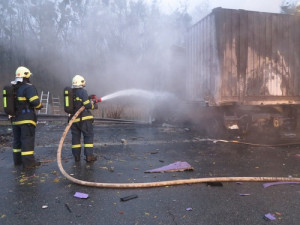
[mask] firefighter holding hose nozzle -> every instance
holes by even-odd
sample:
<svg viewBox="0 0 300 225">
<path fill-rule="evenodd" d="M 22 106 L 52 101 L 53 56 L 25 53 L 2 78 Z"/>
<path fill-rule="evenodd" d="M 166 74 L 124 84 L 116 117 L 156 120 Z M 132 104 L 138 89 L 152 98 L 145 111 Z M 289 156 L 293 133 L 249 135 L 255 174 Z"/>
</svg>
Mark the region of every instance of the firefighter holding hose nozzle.
<svg viewBox="0 0 300 225">
<path fill-rule="evenodd" d="M 64 90 L 64 108 L 65 112 L 69 114 L 69 119 L 71 119 L 76 112 L 84 105 L 85 108 L 74 121 L 71 127 L 72 139 L 72 153 L 76 162 L 80 162 L 81 152 L 81 133 L 83 136 L 85 161 L 89 162 L 93 162 L 97 160 L 97 158 L 93 152 L 93 139 L 94 135 L 93 128 L 93 116 L 90 111 L 98 108 L 97 104 L 97 99 L 95 95 L 88 96 L 87 92 L 84 88 L 86 84 L 85 79 L 80 75 L 75 75 L 72 80 L 72 88 L 66 87 Z"/>
<path fill-rule="evenodd" d="M 37 119 L 35 110 L 39 110 L 43 107 L 38 96 L 36 88 L 31 84 L 29 79 L 31 75 L 30 70 L 25 67 L 21 66 L 17 68 L 15 80 L 11 82 L 11 85 L 5 86 L 3 90 L 3 96 L 4 110 L 11 120 L 13 132 L 13 159 L 15 165 L 19 165 L 23 164 L 23 169 L 31 169 L 36 167 L 40 165 L 40 162 L 37 161 L 34 156 L 35 129 L 36 127 Z"/>
</svg>

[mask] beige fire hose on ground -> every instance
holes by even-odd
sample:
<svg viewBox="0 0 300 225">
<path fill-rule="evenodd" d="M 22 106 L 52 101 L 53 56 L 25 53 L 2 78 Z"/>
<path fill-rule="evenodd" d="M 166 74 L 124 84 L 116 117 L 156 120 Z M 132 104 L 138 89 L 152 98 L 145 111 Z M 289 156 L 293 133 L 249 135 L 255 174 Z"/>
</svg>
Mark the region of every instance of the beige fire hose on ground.
<svg viewBox="0 0 300 225">
<path fill-rule="evenodd" d="M 77 184 L 85 186 L 97 187 L 104 188 L 145 188 L 156 187 L 177 185 L 188 184 L 200 183 L 213 182 L 276 182 L 280 181 L 293 182 L 300 182 L 300 178 L 276 177 L 223 177 L 201 178 L 187 179 L 164 181 L 155 182 L 139 183 L 99 183 L 80 180 L 73 177 L 68 174 L 63 168 L 61 158 L 61 154 L 63 143 L 68 132 L 73 122 L 84 109 L 84 106 L 78 110 L 69 122 L 62 136 L 58 147 L 57 156 L 57 160 L 58 166 L 62 174 L 69 180 Z"/>
</svg>

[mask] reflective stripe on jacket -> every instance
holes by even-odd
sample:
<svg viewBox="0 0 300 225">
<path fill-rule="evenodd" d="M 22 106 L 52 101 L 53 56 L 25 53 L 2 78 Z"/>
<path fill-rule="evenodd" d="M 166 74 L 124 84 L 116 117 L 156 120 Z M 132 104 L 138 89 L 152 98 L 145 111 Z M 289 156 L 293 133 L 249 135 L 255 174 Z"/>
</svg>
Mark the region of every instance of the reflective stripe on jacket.
<svg viewBox="0 0 300 225">
<path fill-rule="evenodd" d="M 27 82 L 22 82 L 17 84 L 17 89 L 16 93 L 17 97 L 16 102 L 16 116 L 12 118 L 12 125 L 32 124 L 32 125 L 36 126 L 37 119 L 36 116 L 35 109 L 39 108 L 41 107 L 41 103 L 36 89 L 33 85 Z"/>
<path fill-rule="evenodd" d="M 90 100 L 88 97 L 87 91 L 85 89 L 81 88 L 74 88 L 74 108 L 76 113 L 82 106 L 85 106 L 85 110 L 79 115 L 77 119 L 75 119 L 74 123 L 86 120 L 89 120 L 94 118 L 92 114 L 89 110 L 89 109 L 93 110 L 94 109 L 94 105 Z"/>
</svg>

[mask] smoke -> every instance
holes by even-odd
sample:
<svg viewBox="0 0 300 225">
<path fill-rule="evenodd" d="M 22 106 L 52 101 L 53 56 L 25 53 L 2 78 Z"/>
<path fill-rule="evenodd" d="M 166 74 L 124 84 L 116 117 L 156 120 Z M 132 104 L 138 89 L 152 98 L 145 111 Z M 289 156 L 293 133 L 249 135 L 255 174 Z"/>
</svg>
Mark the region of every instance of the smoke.
<svg viewBox="0 0 300 225">
<path fill-rule="evenodd" d="M 148 91 L 163 91 L 172 93 L 179 99 L 184 99 L 186 94 L 185 78 L 186 74 L 185 48 L 184 43 L 186 31 L 194 22 L 210 12 L 211 8 L 218 7 L 239 8 L 255 6 L 268 7 L 272 11 L 279 0 L 266 1 L 257 3 L 253 1 L 192 1 L 178 1 L 177 6 L 173 7 L 173 0 L 164 5 L 160 5 L 163 1 L 151 1 L 147 3 L 141 0 L 128 0 L 124 1 L 112 0 L 108 1 L 100 0 L 67 1 L 63 0 L 46 0 L 42 1 L 30 0 L 17 1 L 13 0 L 0 4 L 0 8 L 2 15 L 0 33 L 1 46 L 6 46 L 1 57 L 1 68 L 4 68 L 6 82 L 11 81 L 15 70 L 19 65 L 27 66 L 34 73 L 33 82 L 38 89 L 61 95 L 64 86 L 71 86 L 72 77 L 78 73 L 86 79 L 86 88 L 90 94 L 95 94 L 100 97 L 123 89 L 142 89 Z M 159 108 L 176 108 L 176 100 L 175 105 L 161 104 Z M 168 7 L 168 13 L 164 8 Z"/>
<path fill-rule="evenodd" d="M 182 11 L 186 10 L 193 18 L 193 22 L 197 22 L 200 19 L 206 15 L 214 8 L 220 7 L 224 8 L 235 9 L 241 9 L 253 11 L 267 12 L 278 13 L 280 12 L 280 4 L 288 6 L 292 4 L 296 4 L 297 0 L 267 0 L 263 1 L 257 0 L 247 0 L 243 1 L 235 0 L 193 0 L 163 0 L 158 1 L 161 9 L 164 13 L 170 14 L 177 10 Z M 145 2 L 152 2 L 152 0 L 148 0 Z"/>
<path fill-rule="evenodd" d="M 223 0 L 219 1 L 215 0 L 211 0 L 211 5 L 213 8 L 218 7 L 233 9 L 241 9 L 253 11 L 268 12 L 279 13 L 280 11 L 280 5 L 282 1 L 283 0 L 267 0 L 263 1 L 259 0 L 247 0 L 243 1 L 235 0 Z"/>
<path fill-rule="evenodd" d="M 87 88 L 98 95 L 102 95 L 122 89 L 134 88 L 151 89 L 157 89 L 161 78 L 166 70 L 167 62 L 167 53 L 172 43 L 176 43 L 175 27 L 170 27 L 172 22 L 168 17 L 165 22 L 158 21 L 156 17 L 164 18 L 158 12 L 152 11 L 139 1 L 130 5 L 122 5 L 114 4 L 102 5 L 102 8 L 90 5 L 86 9 L 85 18 L 81 18 L 80 31 L 77 27 L 77 36 L 69 52 L 76 51 L 71 59 L 75 68 L 72 68 L 71 73 L 80 73 L 87 79 Z"/>
<path fill-rule="evenodd" d="M 14 73 L 17 67 L 21 65 L 29 68 L 34 75 L 31 79 L 32 83 L 36 86 L 39 92 L 48 91 L 55 96 L 62 95 L 64 86 L 71 86 L 72 77 L 78 74 L 83 76 L 86 80 L 86 88 L 89 94 L 94 94 L 102 96 L 121 90 L 134 88 L 149 91 L 163 91 L 172 93 L 180 98 L 184 98 L 185 92 L 185 85 L 181 80 L 185 76 L 184 65 L 184 41 L 186 30 L 191 24 L 191 19 L 186 11 L 176 10 L 169 14 L 164 13 L 155 0 L 148 4 L 141 0 L 133 1 L 129 0 L 123 1 L 114 0 L 108 1 L 98 0 L 84 1 L 46 0 L 41 1 L 29 0 L 18 1 L 12 0 L 8 2 L 0 2 L 1 19 L 0 36 L 0 45 L 2 52 L 0 63 L 3 75 L 1 84 L 5 85 L 14 79 Z"/>
<path fill-rule="evenodd" d="M 177 13 L 173 15 L 166 15 L 153 5 L 151 7 L 145 4 L 140 1 L 135 2 L 131 2 L 126 7 L 115 4 L 102 5 L 102 8 L 91 5 L 87 8 L 86 16 L 81 22 L 80 26 L 83 30 L 77 30 L 77 36 L 68 52 L 76 51 L 68 54 L 72 63 L 71 74 L 80 74 L 86 78 L 88 91 L 101 96 L 120 90 L 135 88 L 147 90 L 154 90 L 176 92 L 176 85 L 170 87 L 169 82 L 182 85 L 179 80 L 173 81 L 177 75 L 172 68 L 178 67 L 171 61 L 178 61 L 172 51 L 174 45 L 182 46 L 184 42 L 185 29 L 190 25 L 189 19 L 184 17 L 183 13 Z M 177 70 L 182 72 L 182 69 Z"/>
</svg>

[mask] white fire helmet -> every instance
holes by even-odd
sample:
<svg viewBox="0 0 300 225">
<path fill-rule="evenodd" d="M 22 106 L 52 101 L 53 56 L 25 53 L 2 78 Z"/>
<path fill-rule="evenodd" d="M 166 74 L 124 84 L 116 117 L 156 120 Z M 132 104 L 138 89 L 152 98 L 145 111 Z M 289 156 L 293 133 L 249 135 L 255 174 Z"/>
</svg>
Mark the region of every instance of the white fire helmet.
<svg viewBox="0 0 300 225">
<path fill-rule="evenodd" d="M 29 69 L 25 67 L 21 66 L 17 68 L 16 73 L 16 78 L 29 78 L 31 75 L 31 73 Z"/>
<path fill-rule="evenodd" d="M 75 88 L 80 88 L 85 87 L 86 82 L 84 78 L 80 75 L 75 75 L 72 80 L 72 87 Z"/>
<path fill-rule="evenodd" d="M 31 74 L 30 70 L 28 68 L 21 66 L 17 68 L 16 73 L 16 77 L 14 82 L 19 82 L 17 81 L 23 82 L 23 78 L 30 78 Z"/>
</svg>

